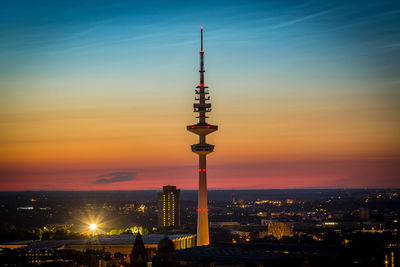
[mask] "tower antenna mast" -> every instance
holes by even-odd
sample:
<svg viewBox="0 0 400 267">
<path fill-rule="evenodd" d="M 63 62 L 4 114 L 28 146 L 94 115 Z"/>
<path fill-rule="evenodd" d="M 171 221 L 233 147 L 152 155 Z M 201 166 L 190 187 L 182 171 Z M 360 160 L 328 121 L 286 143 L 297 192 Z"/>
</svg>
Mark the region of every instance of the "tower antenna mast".
<svg viewBox="0 0 400 267">
<path fill-rule="evenodd" d="M 209 245 L 208 203 L 207 198 L 207 178 L 206 155 L 214 151 L 214 145 L 208 144 L 206 142 L 206 135 L 218 130 L 218 126 L 209 124 L 206 121 L 206 113 L 211 112 L 211 104 L 206 101 L 210 100 L 208 88 L 205 84 L 204 79 L 204 61 L 203 38 L 203 27 L 201 27 L 201 39 L 200 62 L 200 82 L 195 91 L 196 96 L 194 101 L 198 101 L 193 104 L 194 112 L 198 113 L 199 123 L 187 126 L 187 130 L 199 136 L 199 141 L 197 144 L 191 145 L 191 149 L 199 158 L 199 183 L 197 217 L 197 246 Z"/>
</svg>

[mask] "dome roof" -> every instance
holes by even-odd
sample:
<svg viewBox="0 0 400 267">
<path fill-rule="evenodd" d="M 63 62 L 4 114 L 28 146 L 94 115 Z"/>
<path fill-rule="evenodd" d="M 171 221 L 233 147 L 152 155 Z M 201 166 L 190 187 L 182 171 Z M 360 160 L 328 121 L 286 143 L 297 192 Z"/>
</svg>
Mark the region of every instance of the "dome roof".
<svg viewBox="0 0 400 267">
<path fill-rule="evenodd" d="M 175 251 L 175 247 L 173 241 L 166 236 L 164 238 L 159 241 L 158 246 L 158 252 L 160 253 L 164 252 L 165 253 L 173 252 Z"/>
</svg>

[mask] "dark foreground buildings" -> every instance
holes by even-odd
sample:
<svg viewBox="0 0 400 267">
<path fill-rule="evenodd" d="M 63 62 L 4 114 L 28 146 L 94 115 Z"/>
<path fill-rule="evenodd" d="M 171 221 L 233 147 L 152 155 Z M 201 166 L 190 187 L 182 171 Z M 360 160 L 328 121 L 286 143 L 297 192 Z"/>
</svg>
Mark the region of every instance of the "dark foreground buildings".
<svg viewBox="0 0 400 267">
<path fill-rule="evenodd" d="M 0 266 L 28 266 L 49 264 L 53 262 L 58 262 L 66 264 L 74 264 L 70 266 L 114 266 L 130 266 L 131 260 L 136 259 L 135 263 L 146 261 L 157 255 L 158 244 L 165 238 L 165 235 L 159 234 L 140 235 L 126 234 L 120 235 L 111 235 L 97 236 L 89 239 L 73 240 L 44 240 L 22 241 L 16 241 L 0 244 Z M 195 246 L 196 236 L 192 235 L 176 234 L 178 235 L 170 235 L 169 239 L 172 243 L 175 249 L 184 249 Z M 91 265 L 90 259 L 94 258 L 103 265 Z M 144 250 L 146 255 L 144 257 Z"/>
<path fill-rule="evenodd" d="M 109 266 L 143 267 L 148 266 L 160 267 L 195 266 L 224 266 L 295 267 L 334 267 L 338 266 L 387 267 L 399 266 L 399 253 L 400 247 L 396 246 L 379 249 L 364 246 L 352 247 L 303 244 L 259 243 L 244 243 L 238 244 L 222 243 L 206 246 L 190 247 L 185 249 L 180 246 L 182 241 L 173 236 L 169 237 L 157 237 L 158 243 L 151 244 L 151 250 L 146 244 L 149 238 L 138 235 L 128 238 L 135 244 L 131 244 L 127 254 L 110 250 L 109 247 L 117 248 L 117 244 L 104 244 L 100 246 L 88 246 L 84 249 L 74 249 L 70 246 L 55 246 L 48 242 L 13 249 L 9 248 L 0 248 L 0 266 L 88 266 L 92 267 Z M 58 241 L 57 245 L 61 245 L 65 241 Z"/>
</svg>

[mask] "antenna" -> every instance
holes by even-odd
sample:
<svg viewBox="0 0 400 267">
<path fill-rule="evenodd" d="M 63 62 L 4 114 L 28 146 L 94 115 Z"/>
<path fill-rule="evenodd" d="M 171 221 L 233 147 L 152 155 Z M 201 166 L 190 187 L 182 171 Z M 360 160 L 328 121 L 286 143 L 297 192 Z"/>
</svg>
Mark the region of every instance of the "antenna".
<svg viewBox="0 0 400 267">
<path fill-rule="evenodd" d="M 201 51 L 203 51 L 203 27 L 201 26 L 200 30 L 201 28 Z"/>
</svg>

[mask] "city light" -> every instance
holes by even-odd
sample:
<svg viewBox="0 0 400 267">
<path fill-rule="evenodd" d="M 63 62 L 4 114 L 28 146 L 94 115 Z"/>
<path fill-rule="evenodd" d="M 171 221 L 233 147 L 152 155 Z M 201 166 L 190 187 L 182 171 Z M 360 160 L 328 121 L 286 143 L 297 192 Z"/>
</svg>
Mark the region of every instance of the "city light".
<svg viewBox="0 0 400 267">
<path fill-rule="evenodd" d="M 142 204 L 143 205 L 140 205 L 138 209 L 137 210 L 137 211 L 142 212 L 144 213 L 145 211 L 146 206 Z"/>
<path fill-rule="evenodd" d="M 93 236 L 106 233 L 105 228 L 107 228 L 108 222 L 105 217 L 103 212 L 101 211 L 97 211 L 98 206 L 97 205 L 93 205 L 93 203 L 87 203 L 83 205 L 85 209 L 86 213 L 86 214 L 82 216 L 77 216 L 73 218 L 78 222 L 77 225 L 78 226 L 80 230 L 79 230 L 82 234 L 90 236 L 90 235 Z"/>
</svg>

